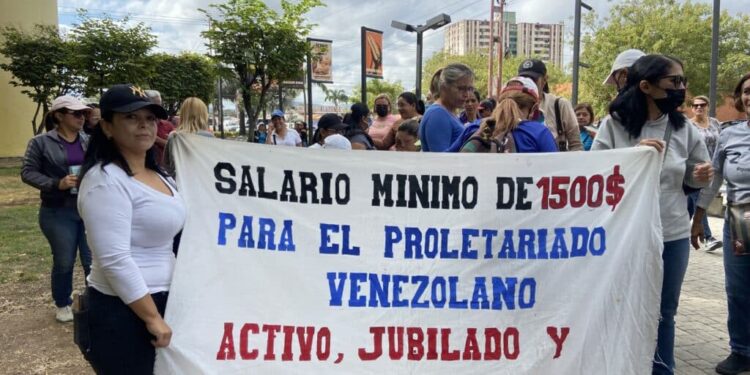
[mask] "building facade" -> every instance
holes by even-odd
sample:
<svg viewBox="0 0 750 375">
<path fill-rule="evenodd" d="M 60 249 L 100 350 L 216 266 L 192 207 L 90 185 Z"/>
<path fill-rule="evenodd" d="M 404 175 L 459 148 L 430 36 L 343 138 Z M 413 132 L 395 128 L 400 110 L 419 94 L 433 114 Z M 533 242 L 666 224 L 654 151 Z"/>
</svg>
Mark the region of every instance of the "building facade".
<svg viewBox="0 0 750 375">
<path fill-rule="evenodd" d="M 503 43 L 506 53 L 513 56 L 536 57 L 562 68 L 563 60 L 563 44 L 564 24 L 517 23 L 515 12 L 505 12 L 503 20 Z M 463 55 L 474 52 L 488 52 L 490 40 L 490 20 L 461 20 L 447 26 L 444 35 L 444 52 L 455 55 Z M 500 23 L 498 14 L 495 19 L 493 26 L 495 38 L 500 35 Z"/>
<path fill-rule="evenodd" d="M 21 88 L 12 86 L 9 82 L 12 78 L 11 74 L 6 71 L 0 69 L 0 111 L 3 115 L 3 137 L 0 137 L 0 157 L 16 157 L 23 156 L 28 142 L 33 136 L 31 122 L 36 106 L 30 98 L 21 92 Z M 34 24 L 46 24 L 58 26 L 57 0 L 49 0 L 20 1 L 12 0 L 0 0 L 0 27 L 12 26 L 31 31 Z M 6 61 L 4 56 L 0 55 L 0 59 Z"/>
</svg>

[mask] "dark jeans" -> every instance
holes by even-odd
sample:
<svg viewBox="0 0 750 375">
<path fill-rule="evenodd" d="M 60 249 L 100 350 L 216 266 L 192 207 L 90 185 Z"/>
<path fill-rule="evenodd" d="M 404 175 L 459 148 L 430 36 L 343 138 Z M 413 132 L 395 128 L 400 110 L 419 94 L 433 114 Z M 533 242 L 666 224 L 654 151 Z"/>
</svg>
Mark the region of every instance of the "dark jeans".
<svg viewBox="0 0 750 375">
<path fill-rule="evenodd" d="M 72 304 L 71 296 L 73 283 L 73 273 L 77 254 L 80 252 L 80 259 L 85 275 L 88 276 L 91 266 L 91 252 L 86 241 L 84 224 L 75 207 L 41 207 L 39 213 L 39 226 L 50 244 L 53 260 L 53 265 L 51 273 L 51 286 L 53 299 L 57 307 L 64 307 Z"/>
<path fill-rule="evenodd" d="M 663 265 L 664 270 L 660 309 L 660 319 L 658 327 L 657 347 L 654 359 L 653 374 L 674 374 L 674 357 L 675 317 L 677 310 L 681 288 L 688 263 L 689 255 L 689 238 L 679 240 L 664 242 Z"/>
<path fill-rule="evenodd" d="M 97 374 L 125 374 L 129 375 L 152 374 L 155 360 L 155 349 L 151 342 L 153 337 L 147 330 L 145 324 L 119 297 L 106 295 L 97 291 L 93 287 L 89 287 L 89 318 L 90 350 L 85 357 Z M 151 295 L 160 314 L 164 316 L 168 295 L 167 291 Z"/>
<path fill-rule="evenodd" d="M 728 313 L 728 318 L 727 322 L 729 337 L 729 342 L 731 351 L 745 356 L 750 356 L 750 256 L 738 256 L 733 253 L 732 244 L 730 240 L 729 230 L 725 222 L 723 233 L 723 255 L 725 274 L 725 287 L 727 295 Z"/>
<path fill-rule="evenodd" d="M 690 218 L 692 219 L 696 208 L 700 193 L 700 191 L 699 191 L 688 194 L 687 198 L 688 204 L 688 210 Z M 708 221 L 708 217 L 707 212 L 703 217 L 702 223 L 704 230 L 704 237 L 707 241 L 713 239 L 712 233 L 709 226 Z"/>
</svg>

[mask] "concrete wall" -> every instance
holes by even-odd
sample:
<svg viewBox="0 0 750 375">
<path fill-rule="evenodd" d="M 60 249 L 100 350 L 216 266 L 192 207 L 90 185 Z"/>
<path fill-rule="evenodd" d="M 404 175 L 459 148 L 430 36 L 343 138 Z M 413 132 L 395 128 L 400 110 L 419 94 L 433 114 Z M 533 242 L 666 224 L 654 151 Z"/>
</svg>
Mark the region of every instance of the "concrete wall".
<svg viewBox="0 0 750 375">
<path fill-rule="evenodd" d="M 23 156 L 28 140 L 33 136 L 31 121 L 36 107 L 32 100 L 22 93 L 20 88 L 13 87 L 9 82 L 12 76 L 4 70 L 0 70 L 0 116 L 2 116 L 2 137 L 0 137 L 0 157 L 6 157 Z M 57 0 L 0 0 L 0 27 L 11 26 L 19 27 L 30 30 L 35 23 L 58 25 Z M 0 59 L 5 59 L 1 54 Z"/>
</svg>

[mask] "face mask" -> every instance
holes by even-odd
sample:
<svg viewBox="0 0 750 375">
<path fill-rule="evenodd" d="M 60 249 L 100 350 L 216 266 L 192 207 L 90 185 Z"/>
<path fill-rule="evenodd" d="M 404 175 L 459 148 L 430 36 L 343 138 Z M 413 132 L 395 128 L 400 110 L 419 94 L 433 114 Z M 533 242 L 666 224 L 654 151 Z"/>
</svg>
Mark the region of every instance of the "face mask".
<svg viewBox="0 0 750 375">
<path fill-rule="evenodd" d="M 682 105 L 685 101 L 686 89 L 665 89 L 667 95 L 665 98 L 653 99 L 655 103 L 658 108 L 663 114 L 667 114 L 672 112 Z"/>
<path fill-rule="evenodd" d="M 379 117 L 384 117 L 388 115 L 388 106 L 386 105 L 376 105 L 375 107 L 375 111 Z"/>
</svg>

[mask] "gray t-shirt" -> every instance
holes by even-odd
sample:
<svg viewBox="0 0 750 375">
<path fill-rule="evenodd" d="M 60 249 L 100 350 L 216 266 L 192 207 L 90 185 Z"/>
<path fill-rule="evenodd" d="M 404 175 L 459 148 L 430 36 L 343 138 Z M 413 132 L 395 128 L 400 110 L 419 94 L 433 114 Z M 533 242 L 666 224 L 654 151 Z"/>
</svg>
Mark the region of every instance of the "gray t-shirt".
<svg viewBox="0 0 750 375">
<path fill-rule="evenodd" d="M 660 176 L 660 210 L 664 242 L 686 238 L 690 237 L 690 221 L 687 209 L 687 199 L 682 188 L 683 183 L 695 188 L 702 188 L 708 184 L 695 182 L 692 176 L 693 166 L 710 160 L 703 138 L 695 127 L 687 120 L 685 124 L 681 129 L 672 131 L 671 138 Z M 593 144 L 591 150 L 601 150 L 630 147 L 636 146 L 642 139 L 664 139 L 665 131 L 668 124 L 668 116 L 663 116 L 656 120 L 645 122 L 639 138 L 631 138 L 624 127 L 616 120 L 608 115 L 602 122 Z"/>
<path fill-rule="evenodd" d="M 696 128 L 703 137 L 710 156 L 714 155 L 716 147 L 721 130 L 719 121 L 714 118 L 709 118 L 709 126 L 706 128 L 701 127 L 695 123 L 693 123 Z"/>
<path fill-rule="evenodd" d="M 707 208 L 718 192 L 725 179 L 727 183 L 727 201 L 735 203 L 745 203 L 750 202 L 750 126 L 747 121 L 723 129 L 721 133 L 713 159 L 714 177 L 710 187 L 702 190 L 698 204 L 702 208 Z"/>
</svg>

